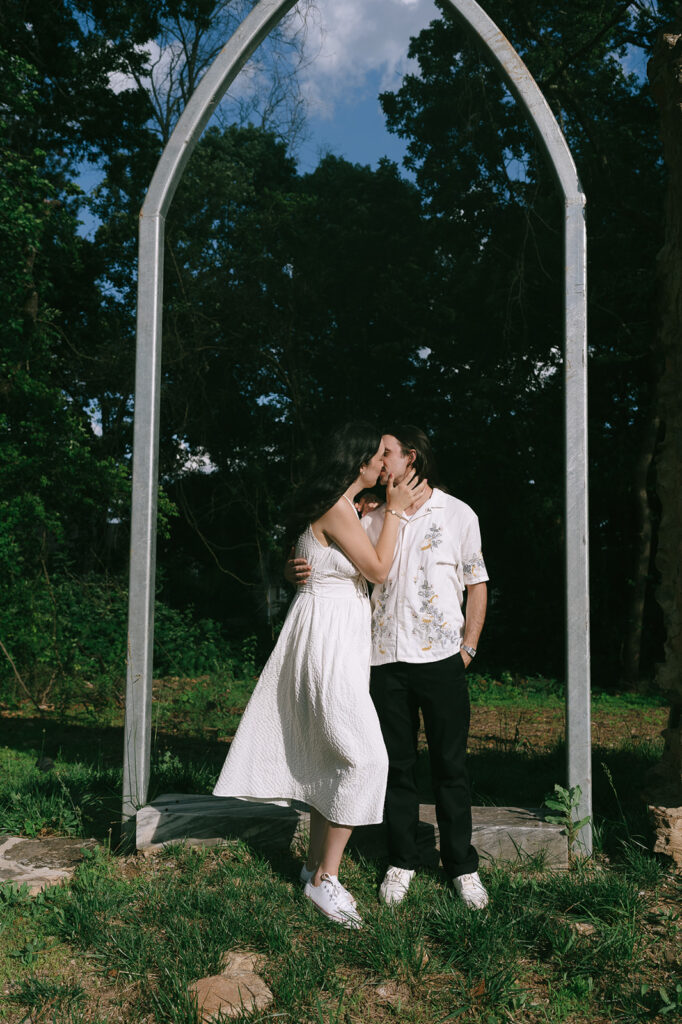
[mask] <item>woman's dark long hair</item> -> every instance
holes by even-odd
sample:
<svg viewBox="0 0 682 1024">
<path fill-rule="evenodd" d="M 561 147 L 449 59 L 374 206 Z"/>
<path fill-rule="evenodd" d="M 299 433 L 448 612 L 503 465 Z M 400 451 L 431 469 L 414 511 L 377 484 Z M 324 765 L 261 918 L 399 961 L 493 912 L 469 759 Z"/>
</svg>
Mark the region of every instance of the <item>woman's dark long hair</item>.
<svg viewBox="0 0 682 1024">
<path fill-rule="evenodd" d="M 286 545 L 293 544 L 310 523 L 314 522 L 334 505 L 358 475 L 362 466 L 367 464 L 376 453 L 381 442 L 381 432 L 376 426 L 360 421 L 348 423 L 334 431 L 321 445 L 309 476 L 294 492 L 286 527 Z"/>
</svg>

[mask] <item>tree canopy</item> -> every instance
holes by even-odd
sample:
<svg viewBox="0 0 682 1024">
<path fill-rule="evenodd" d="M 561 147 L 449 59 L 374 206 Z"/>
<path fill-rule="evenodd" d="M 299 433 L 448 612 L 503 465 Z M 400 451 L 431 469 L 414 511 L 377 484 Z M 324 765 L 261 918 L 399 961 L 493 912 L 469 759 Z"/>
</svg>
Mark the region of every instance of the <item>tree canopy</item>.
<svg viewBox="0 0 682 1024">
<path fill-rule="evenodd" d="M 382 99 L 388 128 L 409 142 L 405 173 L 385 159 L 374 169 L 327 155 L 311 173 L 300 173 L 294 156 L 302 111 L 294 67 L 306 56 L 291 35 L 275 37 L 256 71 L 264 79 L 245 104 L 237 97 L 200 140 L 170 210 L 166 232 L 161 444 L 162 532 L 159 550 L 163 600 L 243 633 L 271 618 L 271 594 L 281 584 L 283 505 L 329 425 L 362 415 L 389 431 L 398 422 L 417 422 L 431 433 L 449 488 L 479 513 L 493 593 L 484 651 L 490 667 L 560 675 L 563 669 L 562 211 L 558 193 L 537 143 L 495 69 L 442 2 L 437 17 L 409 46 L 417 69 Z M 73 0 L 2 0 L 0 228 L 3 302 L 0 330 L 2 456 L 0 462 L 3 641 L 17 663 L 35 658 L 37 640 L 11 641 L 20 621 L 52 622 L 58 581 L 125 580 L 133 385 L 138 211 L 161 147 L 219 37 L 249 4 Z M 491 0 L 485 6 L 517 48 L 548 98 L 572 149 L 588 199 L 592 592 L 596 682 L 605 685 L 650 675 L 663 631 L 651 588 L 657 513 L 650 465 L 658 434 L 653 395 L 658 368 L 653 267 L 661 239 L 664 174 L 655 112 L 642 69 L 656 33 L 673 5 L 578 0 L 570 9 L 554 2 Z M 154 47 L 182 37 L 184 47 L 165 73 Z M 76 184 L 85 162 L 97 168 L 99 182 L 89 197 Z"/>
</svg>

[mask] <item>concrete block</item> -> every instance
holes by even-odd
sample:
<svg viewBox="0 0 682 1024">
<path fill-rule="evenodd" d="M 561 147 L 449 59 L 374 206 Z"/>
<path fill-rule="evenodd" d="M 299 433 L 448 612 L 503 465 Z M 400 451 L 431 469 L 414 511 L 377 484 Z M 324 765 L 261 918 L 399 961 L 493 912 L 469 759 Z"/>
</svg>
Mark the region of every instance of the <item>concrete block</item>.
<svg viewBox="0 0 682 1024">
<path fill-rule="evenodd" d="M 173 843 L 184 842 L 191 846 L 210 846 L 240 839 L 258 848 L 286 848 L 291 844 L 299 826 L 301 811 L 266 803 L 244 801 L 233 798 L 214 797 L 210 795 L 176 794 L 164 794 L 139 810 L 136 816 L 136 845 L 138 850 L 147 853 L 154 853 Z"/>
<path fill-rule="evenodd" d="M 137 815 L 137 849 L 146 853 L 154 853 L 171 843 L 185 842 L 191 845 L 209 846 L 240 839 L 262 850 L 287 848 L 294 839 L 307 831 L 309 816 L 305 811 L 262 803 L 199 795 L 165 794 L 140 810 Z M 483 861 L 512 862 L 535 856 L 544 850 L 545 865 L 556 870 L 568 868 L 567 840 L 560 826 L 544 822 L 542 810 L 514 807 L 474 807 L 473 812 L 473 842 Z M 418 840 L 423 863 L 435 866 L 439 863 L 439 833 L 433 804 L 421 804 Z M 386 857 L 385 831 L 383 825 L 356 827 L 349 848 L 370 858 Z"/>
</svg>

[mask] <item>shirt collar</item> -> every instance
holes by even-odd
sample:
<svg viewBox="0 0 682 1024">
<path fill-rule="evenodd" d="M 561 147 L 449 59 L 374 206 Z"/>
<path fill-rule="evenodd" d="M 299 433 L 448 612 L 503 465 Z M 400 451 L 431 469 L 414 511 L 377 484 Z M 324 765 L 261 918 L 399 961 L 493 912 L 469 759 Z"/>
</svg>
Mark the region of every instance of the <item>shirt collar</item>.
<svg viewBox="0 0 682 1024">
<path fill-rule="evenodd" d="M 428 514 L 433 510 L 445 507 L 444 493 L 437 488 L 433 488 L 432 494 L 425 504 L 418 509 L 413 515 L 406 520 L 410 523 Z"/>
</svg>

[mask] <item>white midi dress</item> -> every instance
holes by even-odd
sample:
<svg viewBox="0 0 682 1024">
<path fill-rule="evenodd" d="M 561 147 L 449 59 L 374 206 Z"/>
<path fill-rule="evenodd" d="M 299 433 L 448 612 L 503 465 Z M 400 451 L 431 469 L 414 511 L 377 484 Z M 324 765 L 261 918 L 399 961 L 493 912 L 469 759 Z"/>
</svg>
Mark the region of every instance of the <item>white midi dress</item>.
<svg viewBox="0 0 682 1024">
<path fill-rule="evenodd" d="M 296 557 L 305 557 L 313 569 L 307 582 L 298 588 L 276 644 L 246 708 L 213 793 L 222 796 L 282 804 L 298 801 L 308 804 L 333 823 L 345 825 L 373 824 L 382 821 L 388 762 L 377 715 L 369 693 L 370 647 L 370 609 L 365 580 L 337 545 L 322 546 L 309 526 L 296 543 Z"/>
</svg>

